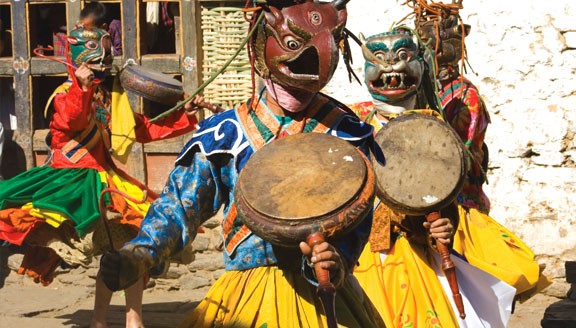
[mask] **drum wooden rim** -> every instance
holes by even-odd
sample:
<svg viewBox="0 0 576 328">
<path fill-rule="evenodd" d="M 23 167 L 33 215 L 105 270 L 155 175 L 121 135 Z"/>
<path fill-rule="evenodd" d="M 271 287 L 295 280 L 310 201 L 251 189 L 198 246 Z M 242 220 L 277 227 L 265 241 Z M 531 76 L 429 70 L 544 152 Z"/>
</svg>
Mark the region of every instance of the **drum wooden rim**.
<svg viewBox="0 0 576 328">
<path fill-rule="evenodd" d="M 120 82 L 123 88 L 138 95 L 146 99 L 170 106 L 174 105 L 183 98 L 184 93 L 182 83 L 175 79 L 146 67 L 135 65 L 126 65 L 120 72 L 119 76 Z"/>
<path fill-rule="evenodd" d="M 454 158 L 460 162 L 454 162 L 452 167 L 457 169 L 458 172 L 445 172 L 437 171 L 434 173 L 430 172 L 427 174 L 435 174 L 446 177 L 443 182 L 454 187 L 438 194 L 430 195 L 431 199 L 427 204 L 415 201 L 410 204 L 405 201 L 400 201 L 398 195 L 392 195 L 386 185 L 387 180 L 390 176 L 395 164 L 388 163 L 384 166 L 373 157 L 372 162 L 376 177 L 376 193 L 379 199 L 392 209 L 410 215 L 425 215 L 429 213 L 443 209 L 452 203 L 456 198 L 463 185 L 468 168 L 468 164 L 466 159 L 465 148 L 459 136 L 449 125 L 442 121 L 431 116 L 420 114 L 409 114 L 411 115 L 401 116 L 392 120 L 388 123 L 376 134 L 375 139 L 376 144 L 379 145 L 386 158 L 387 147 L 391 147 L 386 142 L 394 142 L 391 140 L 386 140 L 388 131 L 393 128 L 400 129 L 403 124 L 405 128 L 407 122 L 417 119 L 432 125 L 442 126 L 445 130 L 446 134 L 450 139 L 451 144 L 455 146 L 454 151 Z M 405 140 L 396 143 L 395 147 L 401 147 Z M 415 198 L 423 195 L 414 195 Z M 392 156 L 389 150 L 388 155 Z M 417 207 L 414 203 L 419 203 Z M 391 168 L 389 171 L 388 164 Z"/>
<path fill-rule="evenodd" d="M 355 227 L 369 214 L 372 208 L 376 189 L 374 172 L 371 168 L 371 164 L 367 157 L 359 150 L 355 149 L 366 168 L 366 173 L 361 185 L 356 194 L 345 203 L 330 212 L 323 215 L 292 220 L 269 216 L 254 208 L 247 200 L 242 193 L 242 170 L 235 191 L 235 202 L 238 215 L 250 230 L 265 240 L 277 245 L 288 247 L 296 247 L 301 241 L 305 241 L 308 236 L 315 232 L 321 232 L 328 238 L 338 238 Z"/>
</svg>

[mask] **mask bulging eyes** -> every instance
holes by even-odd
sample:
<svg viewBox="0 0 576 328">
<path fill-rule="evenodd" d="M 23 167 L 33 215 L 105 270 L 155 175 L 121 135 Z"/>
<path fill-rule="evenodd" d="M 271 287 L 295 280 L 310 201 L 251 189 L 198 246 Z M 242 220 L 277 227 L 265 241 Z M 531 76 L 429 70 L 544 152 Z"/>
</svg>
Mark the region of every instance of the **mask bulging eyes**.
<svg viewBox="0 0 576 328">
<path fill-rule="evenodd" d="M 385 61 L 386 59 L 386 57 L 384 53 L 380 52 L 377 52 L 373 55 L 377 58 L 382 61 Z"/>
<path fill-rule="evenodd" d="M 409 55 L 407 51 L 403 50 L 402 50 L 398 52 L 398 57 L 399 59 L 404 61 L 409 59 L 410 56 Z"/>
<path fill-rule="evenodd" d="M 295 38 L 291 36 L 288 36 L 284 38 L 284 43 L 289 50 L 296 50 L 300 49 L 302 45 L 300 41 L 296 40 Z"/>
<path fill-rule="evenodd" d="M 95 40 L 91 40 L 85 43 L 85 47 L 89 49 L 94 50 L 98 48 L 98 42 L 94 41 Z"/>
</svg>

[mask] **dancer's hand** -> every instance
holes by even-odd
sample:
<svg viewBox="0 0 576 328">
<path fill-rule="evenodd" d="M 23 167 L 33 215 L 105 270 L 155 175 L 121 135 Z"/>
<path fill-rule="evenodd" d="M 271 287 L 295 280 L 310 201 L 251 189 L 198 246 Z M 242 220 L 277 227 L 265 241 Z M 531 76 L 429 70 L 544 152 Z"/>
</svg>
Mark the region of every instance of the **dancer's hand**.
<svg viewBox="0 0 576 328">
<path fill-rule="evenodd" d="M 431 223 L 429 222 L 424 222 L 424 227 L 430 231 L 430 236 L 435 239 L 442 243 L 442 244 L 449 245 L 454 234 L 454 227 L 452 224 L 450 219 L 446 218 L 440 218 Z"/>
<path fill-rule="evenodd" d="M 76 69 L 75 74 L 76 77 L 83 91 L 88 91 L 93 84 L 94 77 L 94 73 L 93 72 L 86 64 L 87 63 L 82 63 L 82 65 Z"/>
<path fill-rule="evenodd" d="M 314 246 L 313 248 L 305 242 L 301 242 L 299 246 L 301 251 L 309 260 L 313 265 L 319 264 L 322 268 L 330 271 L 331 280 L 336 286 L 340 285 L 344 277 L 345 271 L 345 266 L 341 257 L 334 247 L 327 242 L 323 242 Z"/>
<path fill-rule="evenodd" d="M 200 104 L 204 103 L 204 99 L 201 95 L 196 95 L 191 101 L 187 102 L 184 106 L 184 110 L 185 110 L 187 115 L 191 116 L 196 114 L 199 109 L 201 109 Z"/>
<path fill-rule="evenodd" d="M 215 114 L 224 111 L 224 110 L 220 105 L 216 104 L 212 104 L 205 101 L 204 97 L 200 96 L 201 95 L 196 95 L 193 99 L 185 104 L 184 107 L 187 115 L 195 115 L 199 109 L 205 108 L 209 110 Z M 185 93 L 184 96 L 186 98 L 189 96 Z"/>
</svg>

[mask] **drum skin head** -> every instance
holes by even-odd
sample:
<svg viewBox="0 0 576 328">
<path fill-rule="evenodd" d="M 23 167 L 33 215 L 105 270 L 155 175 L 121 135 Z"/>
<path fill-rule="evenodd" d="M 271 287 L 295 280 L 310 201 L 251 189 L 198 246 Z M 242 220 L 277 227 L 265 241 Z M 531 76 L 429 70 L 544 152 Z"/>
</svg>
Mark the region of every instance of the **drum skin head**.
<svg viewBox="0 0 576 328">
<path fill-rule="evenodd" d="M 316 133 L 301 133 L 276 140 L 257 151 L 246 164 L 240 173 L 235 191 L 235 202 L 238 215 L 251 230 L 264 239 L 274 244 L 289 247 L 295 247 L 314 232 L 320 232 L 327 238 L 340 236 L 356 226 L 370 213 L 375 195 L 375 183 L 374 174 L 369 161 L 360 151 L 347 142 L 331 135 Z"/>
<path fill-rule="evenodd" d="M 363 159 L 357 150 L 347 142 L 338 138 L 323 134 L 318 134 L 311 137 L 303 133 L 279 139 L 257 151 L 240 173 L 244 176 L 239 185 L 247 202 L 264 215 L 275 218 L 291 220 L 323 216 L 335 211 L 352 199 L 359 191 L 364 183 L 366 168 Z"/>
<path fill-rule="evenodd" d="M 423 215 L 442 209 L 455 199 L 462 186 L 467 170 L 467 164 L 464 150 L 464 146 L 459 137 L 450 126 L 440 120 L 430 116 L 419 114 L 411 114 L 393 119 L 382 128 L 375 137 L 376 143 L 380 146 L 384 159 L 384 163 L 372 160 L 377 182 L 377 195 L 382 201 L 395 210 L 411 215 Z"/>
</svg>

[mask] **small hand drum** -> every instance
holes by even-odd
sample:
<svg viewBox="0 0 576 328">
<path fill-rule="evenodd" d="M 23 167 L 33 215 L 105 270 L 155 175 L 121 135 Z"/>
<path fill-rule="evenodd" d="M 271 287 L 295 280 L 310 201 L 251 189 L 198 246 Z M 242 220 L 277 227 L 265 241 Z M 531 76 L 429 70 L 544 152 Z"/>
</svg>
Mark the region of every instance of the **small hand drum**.
<svg viewBox="0 0 576 328">
<path fill-rule="evenodd" d="M 369 161 L 360 151 L 347 142 L 336 137 L 325 134 L 311 133 L 302 133 L 279 139 L 265 146 L 253 155 L 240 173 L 235 190 L 235 200 L 239 216 L 252 231 L 264 239 L 276 245 L 295 247 L 313 233 L 320 232 L 326 237 L 338 237 L 351 230 L 364 219 L 372 207 L 375 191 L 374 174 Z"/>
<path fill-rule="evenodd" d="M 169 76 L 146 67 L 135 65 L 126 65 L 121 71 L 119 76 L 122 87 L 129 91 L 149 100 L 170 106 L 175 105 L 184 98 L 184 90 L 181 82 Z"/>
<path fill-rule="evenodd" d="M 434 117 L 420 114 L 411 114 L 393 119 L 378 132 L 375 138 L 376 142 L 381 148 L 384 158 L 384 164 L 373 158 L 372 160 L 377 182 L 377 195 L 388 206 L 396 210 L 409 215 L 425 215 L 443 208 L 450 204 L 456 197 L 461 188 L 468 169 L 464 146 L 458 135 L 449 125 Z"/>
</svg>

